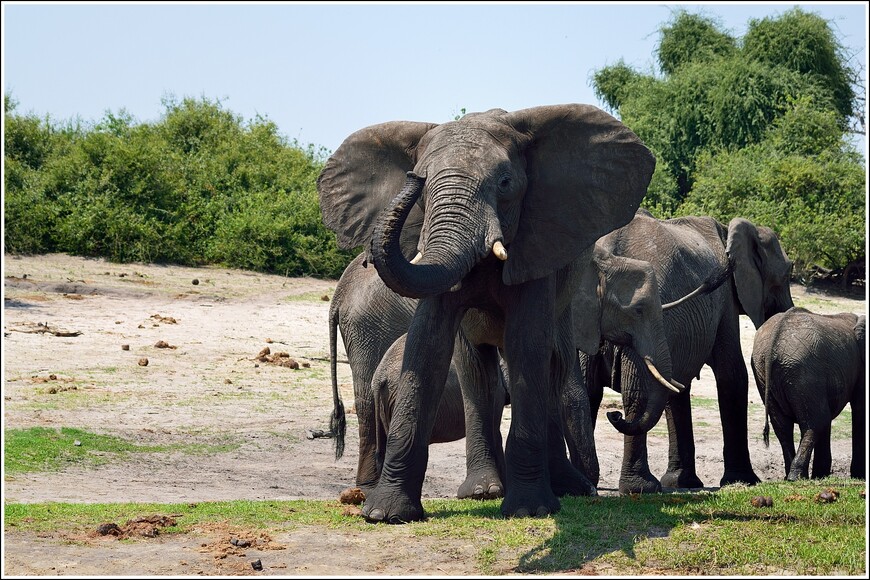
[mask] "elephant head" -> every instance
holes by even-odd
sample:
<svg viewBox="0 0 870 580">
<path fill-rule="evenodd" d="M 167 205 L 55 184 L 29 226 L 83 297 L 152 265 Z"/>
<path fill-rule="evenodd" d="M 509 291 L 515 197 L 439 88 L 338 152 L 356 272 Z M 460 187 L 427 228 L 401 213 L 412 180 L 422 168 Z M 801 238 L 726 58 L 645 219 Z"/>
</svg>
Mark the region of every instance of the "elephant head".
<svg viewBox="0 0 870 580">
<path fill-rule="evenodd" d="M 663 324 L 663 306 L 660 299 L 656 273 L 648 262 L 612 254 L 600 244 L 596 244 L 593 258 L 598 275 L 596 292 L 577 291 L 573 299 L 574 332 L 577 348 L 589 356 L 587 364 L 589 373 L 599 373 L 611 387 L 622 391 L 627 420 L 620 413 L 608 414 L 608 418 L 620 432 L 633 435 L 647 432 L 659 421 L 672 392 L 681 392 L 685 387 L 673 379 L 671 356 Z M 631 361 L 631 370 L 639 375 L 636 380 L 621 381 L 624 359 Z M 601 338 L 608 342 L 606 350 L 598 348 Z M 597 326 L 588 324 L 588 318 L 600 320 Z M 725 276 L 719 276 L 719 280 L 710 280 L 710 286 L 720 282 Z M 622 390 L 622 384 L 632 385 Z"/>
<path fill-rule="evenodd" d="M 479 263 L 492 254 L 502 261 L 502 282 L 510 286 L 546 276 L 571 263 L 600 236 L 629 222 L 645 193 L 656 161 L 651 153 L 630 129 L 602 110 L 589 105 L 553 105 L 508 112 L 498 109 L 468 115 L 444 124 L 393 122 L 369 127 L 351 135 L 328 161 L 318 181 L 324 224 L 337 232 L 340 247 L 350 248 L 371 243 L 371 258 L 386 284 L 401 295 L 417 298 L 439 295 L 454 288 Z M 407 260 L 413 253 L 402 233 L 410 216 L 424 208 L 415 259 Z"/>
<path fill-rule="evenodd" d="M 790 280 L 793 264 L 787 257 L 773 231 L 767 227 L 757 226 L 744 218 L 733 218 L 729 223 L 727 236 L 726 251 L 733 273 L 733 278 L 742 313 L 748 315 L 757 330 L 773 314 L 784 312 L 793 306 L 790 290 Z"/>
</svg>

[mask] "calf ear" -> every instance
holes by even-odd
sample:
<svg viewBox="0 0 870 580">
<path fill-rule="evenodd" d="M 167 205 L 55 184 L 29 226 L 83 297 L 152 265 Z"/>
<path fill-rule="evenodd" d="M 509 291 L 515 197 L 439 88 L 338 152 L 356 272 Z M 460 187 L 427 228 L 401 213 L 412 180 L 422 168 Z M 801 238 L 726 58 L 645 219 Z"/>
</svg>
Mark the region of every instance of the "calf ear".
<svg viewBox="0 0 870 580">
<path fill-rule="evenodd" d="M 866 365 L 866 315 L 860 315 L 854 329 L 862 358 L 862 362 Z"/>
<path fill-rule="evenodd" d="M 726 249 L 732 271 L 739 302 L 744 312 L 752 321 L 757 330 L 764 321 L 764 290 L 762 276 L 762 258 L 760 254 L 758 233 L 755 225 L 743 218 L 733 218 L 729 224 Z"/>
</svg>

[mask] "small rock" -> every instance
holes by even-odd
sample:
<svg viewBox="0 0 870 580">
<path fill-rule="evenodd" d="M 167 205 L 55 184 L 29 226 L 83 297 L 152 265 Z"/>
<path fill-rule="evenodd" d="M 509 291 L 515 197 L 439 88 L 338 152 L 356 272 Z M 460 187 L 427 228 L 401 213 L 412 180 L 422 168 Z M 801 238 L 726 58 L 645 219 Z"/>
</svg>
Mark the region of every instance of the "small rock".
<svg viewBox="0 0 870 580">
<path fill-rule="evenodd" d="M 322 301 L 329 301 L 330 299 L 328 295 L 323 295 L 321 298 Z"/>
<path fill-rule="evenodd" d="M 866 499 L 866 490 L 863 490 L 859 492 L 859 497 L 863 498 L 861 499 Z"/>
<path fill-rule="evenodd" d="M 192 280 L 192 284 L 194 285 L 198 285 L 199 284 L 199 280 L 195 278 L 195 279 Z"/>
<path fill-rule="evenodd" d="M 130 347 L 130 345 L 128 344 L 122 344 L 121 347 L 121 349 L 125 351 L 129 351 Z"/>
<path fill-rule="evenodd" d="M 147 358 L 144 357 L 139 359 L 138 364 L 140 366 L 148 366 L 149 362 L 148 358 Z"/>
<path fill-rule="evenodd" d="M 82 444 L 83 443 L 79 440 L 74 440 L 74 446 L 81 446 Z"/>
<path fill-rule="evenodd" d="M 249 540 L 236 538 L 232 538 L 229 542 L 233 545 L 242 548 L 250 547 L 251 543 Z"/>
<path fill-rule="evenodd" d="M 253 569 L 259 571 L 263 569 L 263 567 L 262 563 L 260 559 L 258 559 L 250 562 Z"/>
</svg>

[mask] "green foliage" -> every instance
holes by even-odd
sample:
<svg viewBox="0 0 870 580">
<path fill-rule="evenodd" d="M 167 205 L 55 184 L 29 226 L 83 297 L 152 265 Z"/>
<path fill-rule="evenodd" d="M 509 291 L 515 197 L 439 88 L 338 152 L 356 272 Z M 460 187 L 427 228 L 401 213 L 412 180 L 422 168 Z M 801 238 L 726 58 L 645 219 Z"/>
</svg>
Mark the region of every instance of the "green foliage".
<svg viewBox="0 0 870 580">
<path fill-rule="evenodd" d="M 316 178 L 323 164 L 324 152 L 290 143 L 280 136 L 274 123 L 260 116 L 247 123 L 216 101 L 166 98 L 163 118 L 157 124 L 137 124 L 127 112 L 109 113 L 88 129 L 77 126 L 60 127 L 48 120 L 14 114 L 16 104 L 6 95 L 6 153 L 5 250 L 14 253 L 66 252 L 77 255 L 100 256 L 116 262 L 160 262 L 194 265 L 214 263 L 281 274 L 338 277 L 352 256 L 336 247 L 334 235 L 322 225 L 316 190 Z"/>
<path fill-rule="evenodd" d="M 669 25 L 660 28 L 661 40 L 657 50 L 659 66 L 666 75 L 673 74 L 681 66 L 688 63 L 712 61 L 719 57 L 732 56 L 736 51 L 736 40 L 723 32 L 709 19 L 699 15 L 680 10 Z"/>
<path fill-rule="evenodd" d="M 852 85 L 857 73 L 848 66 L 849 58 L 826 21 L 817 15 L 805 12 L 798 6 L 776 18 L 752 19 L 743 41 L 743 54 L 747 58 L 773 66 L 783 66 L 793 71 L 810 77 L 830 95 L 844 128 L 846 119 L 853 115 L 856 95 Z"/>
<path fill-rule="evenodd" d="M 806 275 L 815 264 L 828 268 L 841 267 L 864 256 L 866 235 L 865 204 L 866 170 L 858 154 L 848 148 L 830 148 L 830 116 L 826 111 L 810 110 L 800 104 L 770 129 L 762 143 L 734 151 L 706 152 L 699 163 L 695 186 L 678 211 L 679 215 L 709 215 L 725 222 L 738 215 L 772 228 L 780 237 L 785 251 L 795 263 L 796 275 Z M 790 139 L 788 133 L 801 124 L 822 128 L 805 134 L 803 139 Z"/>
<path fill-rule="evenodd" d="M 592 78 L 597 96 L 620 116 L 657 155 L 657 167 L 643 205 L 658 217 L 698 214 L 711 215 L 724 222 L 738 215 L 775 229 L 800 274 L 816 264 L 835 270 L 865 256 L 865 167 L 862 158 L 845 144 L 844 134 L 857 109 L 854 82 L 858 77 L 826 21 L 797 7 L 776 18 L 751 21 L 745 38 L 734 40 L 708 18 L 679 11 L 671 22 L 662 27 L 657 54 L 663 77 L 636 72 L 621 62 L 597 71 Z"/>
</svg>

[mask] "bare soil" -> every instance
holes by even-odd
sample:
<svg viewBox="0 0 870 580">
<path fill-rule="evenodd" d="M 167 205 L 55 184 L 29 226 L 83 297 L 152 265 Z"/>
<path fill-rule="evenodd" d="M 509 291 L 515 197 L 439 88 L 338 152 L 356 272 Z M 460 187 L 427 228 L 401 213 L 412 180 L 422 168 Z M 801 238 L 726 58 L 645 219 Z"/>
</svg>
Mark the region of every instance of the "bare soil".
<svg viewBox="0 0 870 580">
<path fill-rule="evenodd" d="M 26 257 L 4 256 L 3 365 L 3 428 L 70 427 L 121 437 L 139 445 L 179 445 L 177 453 L 135 453 L 100 466 L 73 465 L 60 471 L 4 475 L 3 502 L 130 502 L 185 503 L 224 500 L 334 499 L 354 481 L 358 444 L 355 415 L 349 414 L 345 457 L 335 461 L 331 438 L 309 438 L 309 432 L 327 428 L 332 406 L 329 372 L 328 309 L 336 281 L 266 275 L 226 269 L 115 263 L 58 254 Z M 387 526 L 377 535 L 303 527 L 271 538 L 262 533 L 212 525 L 188 534 L 160 535 L 156 523 L 149 534 L 101 535 L 74 530 L 35 534 L 4 528 L 4 575 L 333 575 L 474 575 L 476 546 L 466 540 L 416 538 L 402 526 Z M 692 387 L 698 475 L 713 490 L 722 476 L 721 435 L 712 374 L 706 366 Z M 423 498 L 454 497 L 465 473 L 464 440 L 431 446 Z M 607 392 L 595 431 L 601 469 L 600 494 L 616 494 L 623 441 L 602 414 L 621 405 L 617 393 Z M 762 479 L 782 479 L 784 472 L 778 444 L 763 447 L 763 407 L 750 373 L 749 441 L 754 469 Z M 818 312 L 867 311 L 865 295 L 835 296 L 792 286 L 795 303 Z M 833 474 L 847 478 L 850 458 L 848 412 L 834 421 Z M 663 474 L 667 459 L 667 435 L 663 421 L 649 435 L 649 459 L 654 474 Z M 339 382 L 347 409 L 353 406 L 350 370 L 339 342 Z M 747 317 L 741 317 L 744 356 L 748 361 L 755 331 Z M 238 548 L 229 539 L 248 537 L 251 545 Z M 497 570 L 509 574 L 516 562 L 504 562 Z M 503 425 L 505 437 L 511 420 L 508 407 Z M 259 559 L 264 569 L 256 572 L 251 563 Z M 193 453 L 193 445 L 205 446 L 206 452 Z"/>
</svg>

